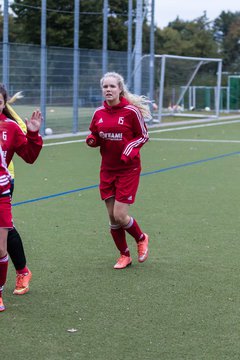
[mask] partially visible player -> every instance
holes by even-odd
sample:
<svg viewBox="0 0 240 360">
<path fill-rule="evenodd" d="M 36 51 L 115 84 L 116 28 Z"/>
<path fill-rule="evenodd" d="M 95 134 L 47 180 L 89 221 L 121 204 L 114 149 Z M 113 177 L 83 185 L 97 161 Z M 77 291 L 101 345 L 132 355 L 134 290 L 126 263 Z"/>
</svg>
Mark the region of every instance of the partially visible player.
<svg viewBox="0 0 240 360">
<path fill-rule="evenodd" d="M 8 231 L 13 228 L 13 225 L 11 209 L 11 198 L 10 194 L 11 182 L 11 177 L 7 168 L 15 152 L 27 163 L 32 163 L 37 159 L 42 147 L 42 139 L 39 134 L 42 118 L 41 112 L 38 110 L 34 111 L 30 119 L 31 120 L 26 119 L 27 133 L 25 134 L 14 120 L 11 119 L 11 115 L 6 105 L 8 96 L 5 87 L 0 83 L 0 312 L 5 310 L 2 297 L 3 288 L 6 282 L 8 265 L 7 244 Z"/>
<path fill-rule="evenodd" d="M 132 264 L 132 260 L 126 240 L 126 232 L 130 234 L 136 241 L 138 250 L 138 262 L 144 262 L 148 256 L 148 244 L 149 238 L 147 234 L 143 232 L 134 218 L 128 215 L 129 205 L 134 203 L 139 183 L 141 168 L 140 153 L 140 149 L 148 140 L 148 134 L 144 118 L 151 118 L 149 107 L 147 101 L 144 97 L 132 94 L 127 89 L 123 78 L 120 74 L 113 72 L 105 74 L 100 82 L 104 99 L 103 105 L 96 109 L 91 122 L 90 128 L 91 134 L 87 137 L 86 141 L 88 145 L 93 147 L 100 146 L 100 151 L 102 158 L 100 174 L 100 190 L 101 198 L 105 201 L 110 221 L 110 231 L 116 246 L 120 252 L 120 256 L 114 266 L 115 269 L 122 269 Z"/>
<path fill-rule="evenodd" d="M 12 294 L 19 295 L 23 295 L 29 291 L 29 284 L 32 277 L 32 274 L 30 270 L 27 266 L 26 258 L 22 240 L 20 235 L 15 226 L 8 232 L 7 246 L 7 250 L 10 257 L 12 261 L 16 271 L 16 279 L 15 288 Z M 22 98 L 21 92 L 18 92 L 8 100 L 5 107 L 6 107 L 10 117 L 17 122 L 25 134 L 27 131 L 26 125 L 23 121 L 13 109 L 10 104 L 13 104 L 17 99 Z M 8 167 L 11 177 L 11 184 L 10 193 L 11 197 L 13 196 L 14 186 L 14 177 L 15 179 L 14 166 L 13 161 L 11 161 Z"/>
</svg>

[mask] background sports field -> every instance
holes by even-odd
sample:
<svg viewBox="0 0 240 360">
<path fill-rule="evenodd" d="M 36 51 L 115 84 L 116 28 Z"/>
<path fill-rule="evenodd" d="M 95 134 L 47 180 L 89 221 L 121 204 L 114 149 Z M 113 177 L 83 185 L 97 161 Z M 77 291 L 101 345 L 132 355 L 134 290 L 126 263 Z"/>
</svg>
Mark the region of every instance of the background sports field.
<svg viewBox="0 0 240 360">
<path fill-rule="evenodd" d="M 137 218 L 142 227 L 150 236 L 150 253 L 148 261 L 142 264 L 137 263 L 136 247 L 133 240 L 129 238 L 129 244 L 133 259 L 133 266 L 120 272 L 112 269 L 118 255 L 108 232 L 108 222 L 104 205 L 100 200 L 97 187 L 99 162 L 98 150 L 87 148 L 81 138 L 46 140 L 41 156 L 34 166 L 25 165 L 20 159 L 15 158 L 16 178 L 14 217 L 16 224 L 24 239 L 29 266 L 34 274 L 30 292 L 21 298 L 12 295 L 15 277 L 12 264 L 9 268 L 8 280 L 4 295 L 7 311 L 0 315 L 2 359 L 93 360 L 128 360 L 132 359 L 171 360 L 238 360 L 240 355 L 239 327 L 240 287 L 239 265 L 240 251 L 239 190 L 240 168 L 240 119 L 217 122 L 150 130 L 151 141 L 142 148 L 143 173 L 136 203 L 131 209 L 131 214 Z"/>
</svg>

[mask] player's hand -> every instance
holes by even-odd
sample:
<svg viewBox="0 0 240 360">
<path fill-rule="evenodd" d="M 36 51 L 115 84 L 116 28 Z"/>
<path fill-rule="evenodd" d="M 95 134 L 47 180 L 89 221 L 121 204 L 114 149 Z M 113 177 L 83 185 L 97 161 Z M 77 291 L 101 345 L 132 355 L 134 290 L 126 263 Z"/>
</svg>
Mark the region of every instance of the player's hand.
<svg viewBox="0 0 240 360">
<path fill-rule="evenodd" d="M 97 141 L 96 137 L 92 134 L 91 134 L 86 138 L 86 142 L 88 146 L 92 147 L 96 147 L 97 145 Z"/>
<path fill-rule="evenodd" d="M 94 146 L 96 142 L 95 139 L 91 138 L 87 140 L 87 144 L 90 146 Z"/>
<path fill-rule="evenodd" d="M 128 163 L 129 165 L 132 161 L 132 159 L 130 157 L 123 154 L 122 153 L 121 160 L 122 162 L 127 165 Z"/>
<path fill-rule="evenodd" d="M 28 130 L 34 132 L 39 131 L 41 126 L 42 120 L 42 115 L 40 111 L 38 109 L 34 111 L 29 121 L 27 118 L 25 119 L 26 125 Z"/>
</svg>

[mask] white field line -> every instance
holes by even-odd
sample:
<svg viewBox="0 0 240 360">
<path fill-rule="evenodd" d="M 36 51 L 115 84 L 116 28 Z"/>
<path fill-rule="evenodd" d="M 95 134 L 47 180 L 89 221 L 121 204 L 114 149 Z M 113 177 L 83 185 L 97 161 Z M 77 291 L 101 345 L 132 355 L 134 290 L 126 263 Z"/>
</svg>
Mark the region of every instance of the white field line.
<svg viewBox="0 0 240 360">
<path fill-rule="evenodd" d="M 149 134 L 165 132 L 177 131 L 182 130 L 186 130 L 196 128 L 206 127 L 213 126 L 226 125 L 240 122 L 240 119 L 236 120 L 228 121 L 222 121 L 197 125 L 185 126 L 179 126 L 172 128 L 164 129 L 152 130 L 148 130 Z M 85 142 L 85 138 L 83 139 L 65 141 L 50 143 L 44 143 L 44 147 L 51 146 L 68 144 Z M 218 141 L 221 142 L 239 142 L 237 141 L 228 141 L 220 140 Z M 80 135 L 85 135 L 89 134 L 89 132 L 86 132 L 82 133 L 77 134 Z M 209 142 L 213 142 L 218 140 L 209 140 Z M 181 141 L 183 140 L 177 139 L 174 140 L 177 141 Z M 164 141 L 164 139 L 159 139 L 159 141 L 162 140 Z M 151 140 L 155 140 L 152 137 Z M 201 141 L 196 139 L 195 141 Z M 192 141 L 194 140 L 189 140 Z"/>
<path fill-rule="evenodd" d="M 197 142 L 214 143 L 240 143 L 240 140 L 223 140 L 199 139 L 185 139 L 167 138 L 150 138 L 150 141 L 166 141 L 183 142 Z"/>
<path fill-rule="evenodd" d="M 190 120 L 188 119 L 189 120 L 178 121 L 166 123 L 161 122 L 161 123 L 158 122 L 154 124 L 148 124 L 149 129 L 150 128 L 163 127 L 171 127 L 177 125 L 197 124 L 200 123 L 219 122 L 226 120 L 239 119 L 239 117 L 240 115 L 233 115 L 229 116 L 229 115 L 227 116 L 223 116 L 219 118 L 211 118 L 195 120 L 197 119 Z"/>
<path fill-rule="evenodd" d="M 62 145 L 76 143 L 80 143 L 85 142 L 85 139 L 79 139 L 77 140 L 72 140 L 59 142 L 49 143 L 44 143 L 43 146 L 45 147 L 58 145 Z"/>
<path fill-rule="evenodd" d="M 226 125 L 228 124 L 239 123 L 240 121 L 240 119 L 237 120 L 227 121 L 226 121 L 215 123 L 217 122 L 212 123 L 202 124 L 199 125 L 185 126 L 178 127 L 165 129 L 151 130 L 150 129 L 149 134 L 155 133 L 168 132 L 178 130 L 185 130 L 195 128 L 207 127 L 214 126 Z"/>
</svg>

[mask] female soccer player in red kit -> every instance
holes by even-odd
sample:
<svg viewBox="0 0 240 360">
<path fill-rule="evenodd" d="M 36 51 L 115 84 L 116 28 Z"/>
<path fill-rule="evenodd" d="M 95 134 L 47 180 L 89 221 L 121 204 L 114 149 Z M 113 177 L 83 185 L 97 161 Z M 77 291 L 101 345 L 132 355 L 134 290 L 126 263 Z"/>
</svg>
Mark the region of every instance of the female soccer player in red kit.
<svg viewBox="0 0 240 360">
<path fill-rule="evenodd" d="M 3 288 L 6 281 L 8 264 L 7 245 L 8 230 L 13 228 L 13 224 L 11 210 L 11 196 L 10 198 L 11 177 L 7 168 L 14 154 L 17 153 L 26 163 L 32 163 L 37 159 L 42 147 L 42 139 L 38 132 L 41 126 L 42 116 L 40 111 L 34 111 L 29 121 L 26 119 L 27 132 L 25 135 L 17 123 L 12 119 L 7 107 L 7 93 L 5 87 L 0 84 L 0 311 L 4 311 L 5 307 L 3 303 L 2 296 Z"/>
<path fill-rule="evenodd" d="M 27 261 L 24 248 L 22 239 L 18 231 L 15 226 L 10 230 L 8 231 L 7 246 L 7 251 L 16 271 L 16 275 L 15 288 L 12 294 L 18 295 L 22 295 L 26 294 L 29 290 L 29 286 L 32 276 L 31 272 L 27 265 Z M 23 98 L 21 92 L 17 92 L 10 98 L 7 101 L 5 108 L 7 108 L 8 113 L 8 117 L 16 121 L 25 134 L 27 131 L 26 124 L 14 110 L 10 104 L 12 104 L 18 99 Z M 11 184 L 10 193 L 12 199 L 13 197 L 14 188 L 15 182 L 15 171 L 13 162 L 12 160 L 8 166 L 8 170 L 11 176 Z"/>
<path fill-rule="evenodd" d="M 135 219 L 128 215 L 129 205 L 134 203 L 137 190 L 139 183 L 141 168 L 140 153 L 140 149 L 148 140 L 148 134 L 144 118 L 151 118 L 147 100 L 142 96 L 131 94 L 127 89 L 123 78 L 120 74 L 113 72 L 109 72 L 104 75 L 100 82 L 104 99 L 103 106 L 97 108 L 93 116 L 90 127 L 91 134 L 87 137 L 86 141 L 89 146 L 94 147 L 100 146 L 100 151 L 102 158 L 100 173 L 100 183 L 99 187 L 102 200 L 104 200 L 106 205 L 110 221 L 110 231 L 116 246 L 120 252 L 120 256 L 113 268 L 118 269 L 123 269 L 130 265 L 132 261 L 126 240 L 126 231 L 136 240 L 138 251 L 138 262 L 144 262 L 148 256 L 148 245 L 149 239 L 148 235 L 141 230 Z"/>
</svg>

